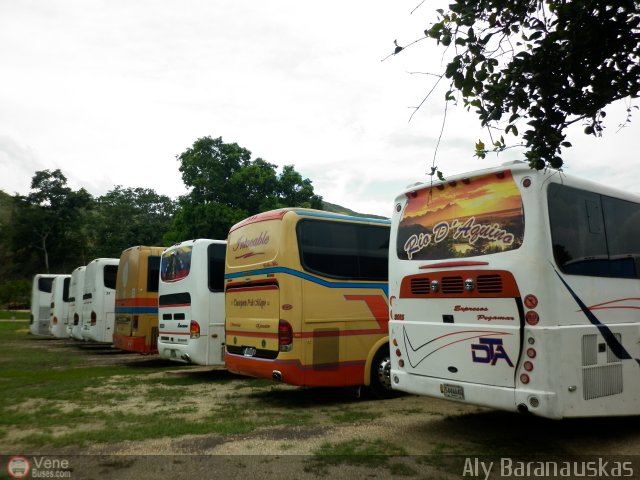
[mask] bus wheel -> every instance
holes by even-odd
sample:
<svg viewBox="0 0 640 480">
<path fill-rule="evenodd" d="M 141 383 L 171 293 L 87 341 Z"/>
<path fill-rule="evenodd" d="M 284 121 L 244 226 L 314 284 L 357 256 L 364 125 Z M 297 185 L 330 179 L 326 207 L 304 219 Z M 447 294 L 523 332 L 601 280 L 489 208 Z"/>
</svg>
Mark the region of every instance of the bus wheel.
<svg viewBox="0 0 640 480">
<path fill-rule="evenodd" d="M 371 367 L 370 390 L 375 397 L 380 398 L 391 398 L 397 396 L 400 392 L 392 390 L 390 374 L 391 366 L 389 348 L 387 347 L 383 347 L 378 351 L 374 357 Z"/>
</svg>

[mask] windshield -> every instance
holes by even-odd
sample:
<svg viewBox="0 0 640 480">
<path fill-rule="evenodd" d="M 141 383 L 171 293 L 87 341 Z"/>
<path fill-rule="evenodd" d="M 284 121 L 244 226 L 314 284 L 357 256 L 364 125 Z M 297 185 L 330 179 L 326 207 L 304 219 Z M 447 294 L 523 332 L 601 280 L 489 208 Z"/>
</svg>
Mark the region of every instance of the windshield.
<svg viewBox="0 0 640 480">
<path fill-rule="evenodd" d="M 399 223 L 396 247 L 398 258 L 412 260 L 432 260 L 469 257 L 501 252 L 519 248 L 522 243 L 524 231 L 524 220 L 521 196 L 509 170 L 450 182 L 418 190 L 407 195 L 408 200 Z"/>
</svg>

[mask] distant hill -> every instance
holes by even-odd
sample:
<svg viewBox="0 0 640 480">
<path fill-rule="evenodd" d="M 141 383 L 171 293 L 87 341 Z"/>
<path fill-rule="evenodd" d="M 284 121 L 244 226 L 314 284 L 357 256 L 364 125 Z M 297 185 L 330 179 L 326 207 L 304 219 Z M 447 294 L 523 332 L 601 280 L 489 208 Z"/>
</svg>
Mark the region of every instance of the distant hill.
<svg viewBox="0 0 640 480">
<path fill-rule="evenodd" d="M 387 219 L 387 217 L 376 215 L 360 213 L 354 211 L 345 207 L 323 201 L 323 210 L 330 212 L 362 217 L 378 219 Z"/>
</svg>

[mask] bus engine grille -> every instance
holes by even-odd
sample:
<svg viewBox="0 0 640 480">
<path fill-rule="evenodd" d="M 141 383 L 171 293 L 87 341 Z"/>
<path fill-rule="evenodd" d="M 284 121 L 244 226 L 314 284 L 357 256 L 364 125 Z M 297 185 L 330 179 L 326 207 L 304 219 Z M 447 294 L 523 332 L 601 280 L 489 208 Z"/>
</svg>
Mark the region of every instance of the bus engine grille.
<svg viewBox="0 0 640 480">
<path fill-rule="evenodd" d="M 502 281 L 502 277 L 499 275 L 479 275 L 477 278 L 477 288 L 480 293 L 501 293 L 503 288 Z"/>
</svg>

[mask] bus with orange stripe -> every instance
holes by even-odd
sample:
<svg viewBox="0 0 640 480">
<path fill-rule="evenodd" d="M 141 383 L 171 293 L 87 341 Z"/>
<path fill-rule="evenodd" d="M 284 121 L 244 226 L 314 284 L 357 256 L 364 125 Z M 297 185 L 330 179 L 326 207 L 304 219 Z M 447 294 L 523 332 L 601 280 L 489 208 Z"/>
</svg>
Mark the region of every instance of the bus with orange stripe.
<svg viewBox="0 0 640 480">
<path fill-rule="evenodd" d="M 396 197 L 392 218 L 389 265 L 391 368 L 392 387 L 405 392 L 553 418 L 640 414 L 640 352 L 638 348 L 640 309 L 640 196 L 549 169 L 536 171 L 523 162 L 512 162 L 498 166 L 409 187 Z"/>
<path fill-rule="evenodd" d="M 115 304 L 115 331 L 113 337 L 114 346 L 121 350 L 146 354 L 157 353 L 158 323 L 158 289 L 160 265 L 160 260 L 164 247 L 154 246 L 134 246 L 123 251 L 120 257 L 116 281 Z"/>
<path fill-rule="evenodd" d="M 225 281 L 226 349 L 225 364 L 231 372 L 303 386 L 352 387 L 368 386 L 377 397 L 392 395 L 389 379 L 388 316 L 387 288 L 389 220 L 349 216 L 304 208 L 286 208 L 262 213 L 248 218 L 232 227 L 228 236 Z"/>
<path fill-rule="evenodd" d="M 218 366 L 224 366 L 224 277 L 226 246 L 226 240 L 196 239 L 181 242 L 166 249 L 162 254 L 159 287 L 159 329 L 158 350 L 161 358 L 181 363 Z"/>
</svg>

